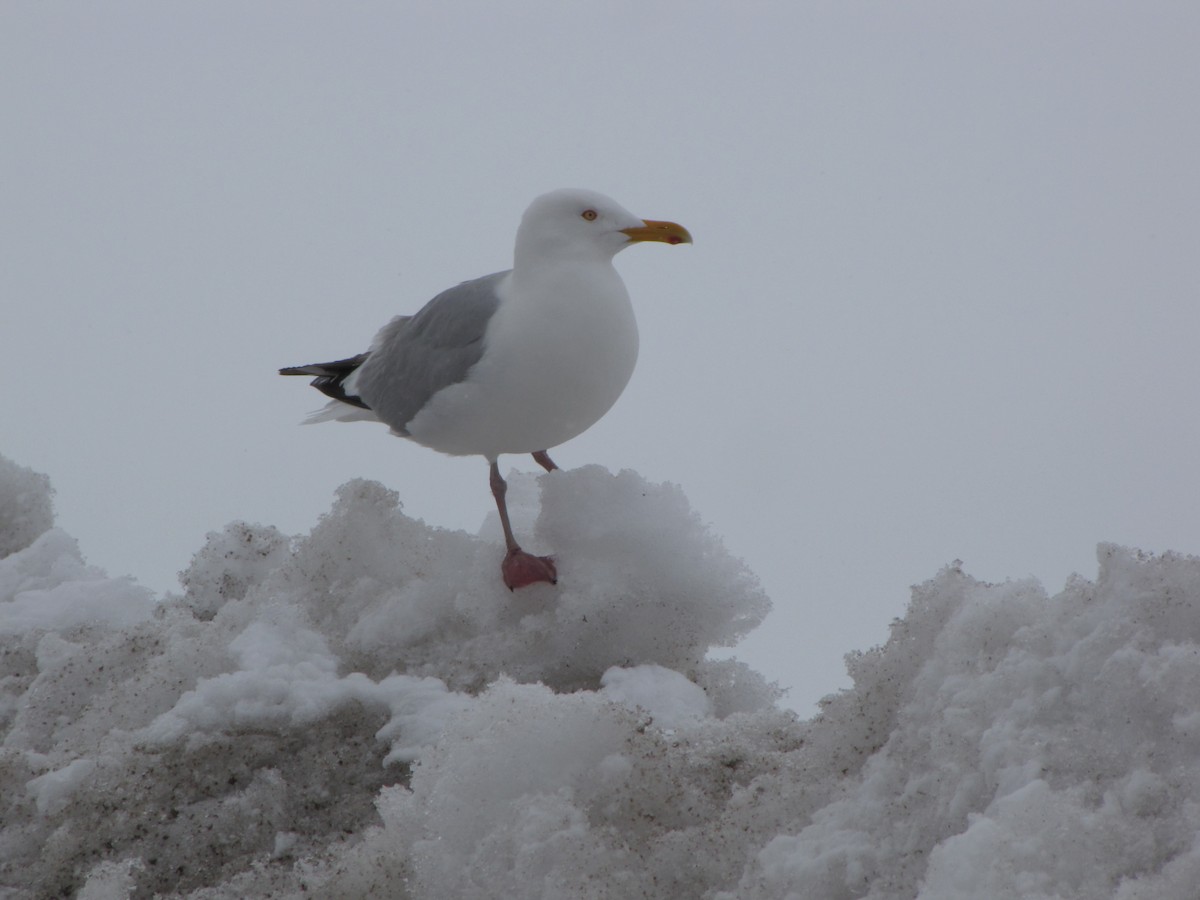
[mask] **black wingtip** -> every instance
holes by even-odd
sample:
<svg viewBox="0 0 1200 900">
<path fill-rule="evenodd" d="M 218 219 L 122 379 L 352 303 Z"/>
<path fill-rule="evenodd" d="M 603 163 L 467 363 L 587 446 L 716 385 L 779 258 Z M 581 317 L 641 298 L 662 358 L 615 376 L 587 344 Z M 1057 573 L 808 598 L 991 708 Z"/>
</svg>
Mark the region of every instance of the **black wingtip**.
<svg viewBox="0 0 1200 900">
<path fill-rule="evenodd" d="M 369 351 L 349 358 L 329 362 L 282 368 L 278 370 L 280 375 L 291 376 L 313 376 L 327 378 L 346 378 L 369 357 Z"/>
<path fill-rule="evenodd" d="M 369 356 L 369 352 L 345 359 L 332 362 L 282 368 L 278 370 L 280 375 L 289 376 L 315 376 L 311 384 L 325 395 L 350 405 L 366 409 L 371 408 L 357 396 L 346 393 L 343 383 Z"/>
</svg>

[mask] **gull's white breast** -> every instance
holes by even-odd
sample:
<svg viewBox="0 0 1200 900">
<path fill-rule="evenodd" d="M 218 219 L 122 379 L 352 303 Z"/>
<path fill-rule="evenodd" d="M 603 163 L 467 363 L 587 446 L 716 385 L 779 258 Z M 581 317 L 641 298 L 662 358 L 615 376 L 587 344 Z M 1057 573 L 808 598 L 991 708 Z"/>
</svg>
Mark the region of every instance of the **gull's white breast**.
<svg viewBox="0 0 1200 900">
<path fill-rule="evenodd" d="M 448 454 L 481 454 L 492 459 L 503 453 L 525 453 L 552 448 L 584 432 L 613 406 L 631 377 L 638 351 L 638 332 L 629 296 L 615 268 L 605 259 L 580 267 L 577 260 L 572 265 L 548 266 L 515 281 L 512 274 L 497 287 L 502 301 L 486 330 L 484 354 L 462 382 L 439 391 L 406 427 L 412 440 Z"/>
</svg>

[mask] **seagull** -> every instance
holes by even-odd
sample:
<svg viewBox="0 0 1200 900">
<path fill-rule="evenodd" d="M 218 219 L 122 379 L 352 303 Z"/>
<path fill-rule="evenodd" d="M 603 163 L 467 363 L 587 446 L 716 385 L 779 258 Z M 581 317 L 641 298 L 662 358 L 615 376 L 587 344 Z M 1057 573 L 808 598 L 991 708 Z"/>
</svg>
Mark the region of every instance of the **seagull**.
<svg viewBox="0 0 1200 900">
<path fill-rule="evenodd" d="M 507 546 L 500 573 L 509 590 L 541 582 L 558 583 L 554 559 L 526 553 L 514 538 L 505 500 L 507 486 L 497 465 L 500 454 L 528 454 L 548 472 L 558 468 L 547 452 L 589 429 L 612 407 L 631 378 L 638 351 L 638 330 L 627 289 L 612 263 L 617 252 L 638 242 L 692 243 L 688 230 L 674 222 L 640 219 L 606 196 L 589 190 L 563 189 L 538 196 L 525 211 L 517 230 L 512 269 L 463 282 L 437 295 L 415 314 L 395 317 L 379 331 L 367 351 L 346 359 L 279 369 L 281 375 L 315 376 L 311 385 L 332 399 L 308 422 L 369 420 L 385 423 L 394 434 L 449 455 L 482 455 L 490 465 L 490 484 Z"/>
</svg>

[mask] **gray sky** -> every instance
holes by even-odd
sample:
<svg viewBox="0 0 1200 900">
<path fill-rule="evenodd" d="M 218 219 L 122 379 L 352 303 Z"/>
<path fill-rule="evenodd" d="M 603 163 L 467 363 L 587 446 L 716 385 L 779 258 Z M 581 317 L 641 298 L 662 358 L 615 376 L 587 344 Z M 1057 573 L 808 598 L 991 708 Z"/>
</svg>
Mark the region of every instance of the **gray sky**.
<svg viewBox="0 0 1200 900">
<path fill-rule="evenodd" d="M 1200 553 L 1200 424 L 1194 399 L 1199 378 L 1200 8 L 1193 3 L 781 4 L 628 3 L 392 4 L 7 2 L 0 6 L 0 348 L 9 376 L 0 398 L 0 453 L 52 476 L 60 521 L 95 564 L 166 591 L 209 532 L 237 518 L 306 532 L 348 477 L 373 477 L 398 490 L 410 515 L 473 532 L 492 507 L 483 460 L 445 458 L 369 425 L 296 425 L 322 398 L 275 368 L 359 352 L 391 314 L 413 311 L 444 286 L 509 266 L 515 223 L 533 195 L 564 185 L 601 189 L 638 214 L 683 222 L 697 240 L 693 248 L 634 247 L 617 258 L 643 329 L 640 366 L 619 405 L 591 431 L 553 454 L 564 467 L 593 462 L 680 484 L 702 516 L 761 577 L 777 609 L 737 654 L 788 687 L 798 709 L 845 684 L 841 654 L 880 642 L 916 583 L 957 557 L 980 579 L 1039 577 L 1054 593 L 1072 571 L 1094 577 L 1097 541 Z"/>
</svg>

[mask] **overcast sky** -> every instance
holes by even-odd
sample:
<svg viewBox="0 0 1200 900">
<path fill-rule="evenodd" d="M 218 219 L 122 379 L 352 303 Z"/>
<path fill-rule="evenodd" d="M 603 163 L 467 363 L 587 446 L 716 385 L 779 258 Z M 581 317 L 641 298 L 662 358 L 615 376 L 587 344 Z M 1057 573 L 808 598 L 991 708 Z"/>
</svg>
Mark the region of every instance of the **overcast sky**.
<svg viewBox="0 0 1200 900">
<path fill-rule="evenodd" d="M 846 684 L 840 656 L 882 641 L 915 584 L 957 557 L 979 579 L 1039 577 L 1053 594 L 1073 571 L 1093 578 L 1097 541 L 1200 553 L 1200 352 L 1200 55 L 1200 5 L 1180 3 L 663 3 L 41 3 L 0 4 L 0 349 L 8 377 L 0 398 L 0 453 L 52 476 L 60 521 L 95 564 L 167 591 L 209 531 L 237 518 L 305 533 L 349 477 L 377 478 L 399 492 L 410 515 L 474 532 L 493 507 L 483 460 L 446 458 L 366 424 L 296 425 L 323 398 L 276 368 L 359 353 L 390 315 L 413 311 L 443 287 L 510 266 L 514 227 L 531 197 L 563 185 L 600 189 L 643 217 L 673 219 L 692 230 L 694 247 L 636 246 L 618 258 L 643 330 L 640 364 L 626 395 L 598 426 L 553 454 L 566 468 L 593 462 L 680 484 L 702 516 L 763 579 L 776 611 L 737 654 L 786 686 L 797 709 Z"/>
</svg>

